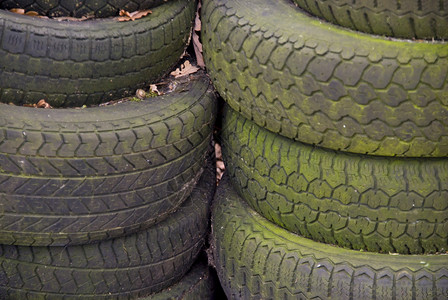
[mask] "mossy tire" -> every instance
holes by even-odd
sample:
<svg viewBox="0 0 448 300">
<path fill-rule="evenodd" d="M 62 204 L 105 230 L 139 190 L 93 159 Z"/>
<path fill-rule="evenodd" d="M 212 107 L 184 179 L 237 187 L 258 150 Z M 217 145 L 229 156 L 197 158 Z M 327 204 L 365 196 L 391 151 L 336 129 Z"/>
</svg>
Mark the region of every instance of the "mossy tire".
<svg viewBox="0 0 448 300">
<path fill-rule="evenodd" d="M 0 4 L 0 9 L 7 9 L 20 8 L 25 9 L 26 12 L 31 11 L 37 12 L 40 16 L 57 17 L 71 17 L 80 18 L 88 16 L 92 16 L 100 18 L 118 16 L 120 10 L 124 10 L 130 12 L 152 8 L 157 6 L 166 2 L 168 0 L 72 0 L 68 1 L 60 0 L 48 0 L 44 1 L 32 0 L 3 0 Z"/>
<path fill-rule="evenodd" d="M 205 0 L 202 10 L 203 23 L 202 32 L 205 60 L 211 78 L 222 97 L 236 110 L 259 125 L 279 134 L 305 143 L 342 151 L 383 156 L 430 157 L 448 157 L 448 42 L 401 41 L 358 33 L 329 24 L 308 16 L 287 0 Z"/>
<path fill-rule="evenodd" d="M 0 11 L 0 102 L 17 104 L 36 103 L 42 98 L 54 107 L 79 107 L 85 105 L 92 105 L 135 94 L 135 90 L 159 79 L 175 65 L 186 48 L 195 11 L 196 0 L 172 0 L 153 9 L 152 15 L 130 22 L 122 22 L 106 19 L 95 19 L 83 21 L 63 21 L 36 18 L 17 14 L 6 11 Z"/>
<path fill-rule="evenodd" d="M 359 31 L 374 34 L 400 38 L 415 39 L 435 39 L 444 40 L 448 39 L 448 1 L 422 0 L 399 1 L 399 0 L 390 1 L 386 0 L 373 1 L 331 0 L 319 0 L 315 1 L 307 0 L 292 0 L 300 7 L 313 15 L 330 22 Z"/>
<path fill-rule="evenodd" d="M 223 125 L 222 146 L 226 169 L 236 188 L 248 203 L 258 212 L 273 222 L 293 232 L 314 240 L 350 248 L 376 252 L 414 254 L 444 252 L 448 250 L 448 159 L 396 158 L 349 154 L 310 146 L 274 134 L 246 119 L 231 109 L 226 109 Z"/>
<path fill-rule="evenodd" d="M 445 299 L 448 294 L 448 261 L 446 255 L 396 255 L 369 253 L 344 249 L 312 241 L 298 236 L 273 224 L 252 210 L 224 179 L 219 185 L 212 211 L 212 239 L 214 251 L 214 259 L 221 284 L 229 299 L 351 299 L 355 300 L 376 299 Z"/>
<path fill-rule="evenodd" d="M 140 102 L 128 102 L 113 106 L 79 109 L 41 109 L 12 106 L 0 104 L 0 244 L 9 244 L 29 246 L 61 246 L 87 243 L 129 234 L 149 226 L 164 218 L 173 211 L 188 197 L 203 169 L 210 146 L 216 111 L 216 97 L 209 80 L 204 74 L 196 74 L 172 93 L 163 96 L 145 99 Z"/>
<path fill-rule="evenodd" d="M 190 269 L 202 249 L 209 230 L 210 204 L 215 190 L 215 173 L 213 163 L 210 161 L 198 184 L 191 195 L 179 209 L 162 222 L 145 230 L 127 236 L 91 244 L 59 247 L 33 247 L 6 245 L 0 245 L 0 299 L 6 299 L 81 299 L 133 299 L 162 291 L 179 281 Z"/>
</svg>

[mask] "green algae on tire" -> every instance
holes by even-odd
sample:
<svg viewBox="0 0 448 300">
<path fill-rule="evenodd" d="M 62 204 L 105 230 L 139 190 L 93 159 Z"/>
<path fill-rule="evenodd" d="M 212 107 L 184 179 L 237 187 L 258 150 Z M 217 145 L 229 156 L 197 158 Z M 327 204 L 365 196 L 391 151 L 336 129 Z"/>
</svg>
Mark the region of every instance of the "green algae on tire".
<svg viewBox="0 0 448 300">
<path fill-rule="evenodd" d="M 30 17 L 0 10 L 0 79 L 0 102 L 17 104 L 36 103 L 41 99 L 45 99 L 52 107 L 80 107 L 84 105 L 94 105 L 134 94 L 137 89 L 158 80 L 176 64 L 187 46 L 187 42 L 191 31 L 196 5 L 196 0 L 172 0 L 153 9 L 152 15 L 130 22 L 121 22 L 111 19 L 94 19 L 83 21 L 62 21 Z"/>
<path fill-rule="evenodd" d="M 350 300 L 409 299 L 417 300 L 432 299 L 445 299 L 448 294 L 448 255 L 396 255 L 369 253 L 344 249 L 312 241 L 298 236 L 273 224 L 250 209 L 224 179 L 219 185 L 212 210 L 212 242 L 214 246 L 214 260 L 220 280 L 228 299 L 346 299 Z"/>
<path fill-rule="evenodd" d="M 444 252 L 448 250 L 448 158 L 395 158 L 352 154 L 317 148 L 274 134 L 246 119 L 227 106 L 224 115 L 222 138 L 222 149 L 226 164 L 226 169 L 237 190 L 254 209 L 265 217 L 288 230 L 317 241 L 333 244 L 353 249 L 359 249 L 376 252 L 412 254 Z"/>
<path fill-rule="evenodd" d="M 385 156 L 428 157 L 448 157 L 448 42 L 401 41 L 353 32 L 308 16 L 296 8 L 287 0 L 205 0 L 202 10 L 203 21 L 202 34 L 205 61 L 210 75 L 219 93 L 234 109 L 258 124 L 276 133 L 305 143 L 348 152 Z"/>
<path fill-rule="evenodd" d="M 173 211 L 187 198 L 203 168 L 210 145 L 216 111 L 216 97 L 209 80 L 204 74 L 197 73 L 170 94 L 146 99 L 139 102 L 128 102 L 113 106 L 79 109 L 38 109 L 0 104 L 0 244 L 9 244 L 29 246 L 63 246 L 71 244 L 82 244 L 125 235 L 145 228 L 164 218 Z"/>
<path fill-rule="evenodd" d="M 90 16 L 101 18 L 110 17 L 119 15 L 120 10 L 124 10 L 130 12 L 152 8 L 157 6 L 166 2 L 166 0 L 71 0 L 69 1 L 61 0 L 3 0 L 0 3 L 0 8 L 8 10 L 10 9 L 19 8 L 24 9 L 26 12 L 31 11 L 37 12 L 40 16 L 57 17 L 71 17 L 80 18 Z"/>
<path fill-rule="evenodd" d="M 443 0 L 439 1 L 433 0 L 409 0 L 405 1 L 395 0 L 358 1 L 348 0 L 292 0 L 300 7 L 313 15 L 339 25 L 363 32 L 380 35 L 384 35 L 392 37 L 414 39 L 435 39 L 444 40 L 448 39 L 448 0 Z"/>
<path fill-rule="evenodd" d="M 190 196 L 177 211 L 161 222 L 147 229 L 124 237 L 83 245 L 52 247 L 33 247 L 0 245 L 0 299 L 20 300 L 43 299 L 51 300 L 68 299 L 135 299 L 159 292 L 178 282 L 188 271 L 195 261 L 203 247 L 209 230 L 210 205 L 214 194 L 215 184 L 215 168 L 211 158 L 200 180 Z"/>
</svg>

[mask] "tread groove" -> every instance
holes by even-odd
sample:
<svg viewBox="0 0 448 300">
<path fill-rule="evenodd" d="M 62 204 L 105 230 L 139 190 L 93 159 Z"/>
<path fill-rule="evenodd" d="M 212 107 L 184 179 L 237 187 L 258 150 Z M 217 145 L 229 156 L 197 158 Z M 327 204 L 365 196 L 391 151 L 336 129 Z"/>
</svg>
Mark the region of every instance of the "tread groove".
<svg viewBox="0 0 448 300">
<path fill-rule="evenodd" d="M 446 226 L 448 220 L 446 216 L 447 206 L 444 198 L 448 191 L 443 185 L 446 180 L 448 165 L 446 159 L 393 158 L 348 154 L 318 148 L 296 142 L 270 132 L 249 121 L 227 106 L 224 111 L 223 128 L 221 143 L 227 171 L 238 191 L 255 210 L 273 222 L 295 233 L 319 241 L 366 251 L 400 253 L 405 254 L 434 253 L 443 248 L 448 248 L 446 235 L 440 237 L 435 230 L 438 226 Z"/>
<path fill-rule="evenodd" d="M 300 237 L 274 225 L 250 209 L 231 187 L 226 176 L 219 185 L 213 209 L 212 244 L 215 250 L 214 257 L 219 278 L 229 299 L 242 298 L 283 299 L 316 299 L 320 298 L 351 299 L 397 299 L 407 295 L 414 299 L 426 299 L 428 294 L 437 295 L 437 289 L 446 290 L 448 282 L 440 282 L 437 277 L 447 272 L 448 265 L 443 255 L 418 256 L 394 255 L 359 252 L 319 243 Z M 266 262 L 274 268 L 267 270 L 254 264 L 258 257 L 266 257 Z M 249 250 L 243 241 L 249 239 L 257 240 Z M 283 274 L 283 280 L 272 278 L 272 273 Z M 263 253 L 275 251 L 279 256 L 263 256 Z M 297 264 L 293 273 L 289 271 L 290 264 Z M 421 278 L 431 282 L 420 286 Z M 248 254 L 239 258 L 237 253 L 244 251 Z M 288 259 L 288 264 L 281 264 L 277 262 Z M 265 245 L 262 253 L 260 250 L 259 243 Z M 421 265 L 424 260 L 427 264 Z"/>
</svg>

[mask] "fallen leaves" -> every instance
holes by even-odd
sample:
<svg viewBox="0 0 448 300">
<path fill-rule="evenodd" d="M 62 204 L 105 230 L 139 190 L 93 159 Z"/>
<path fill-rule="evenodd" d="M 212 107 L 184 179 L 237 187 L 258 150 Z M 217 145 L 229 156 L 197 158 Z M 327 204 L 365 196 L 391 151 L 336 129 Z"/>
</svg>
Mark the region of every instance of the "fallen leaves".
<svg viewBox="0 0 448 300">
<path fill-rule="evenodd" d="M 142 10 L 138 11 L 130 12 L 123 10 L 118 11 L 120 16 L 112 18 L 120 22 L 133 21 L 140 19 L 152 13 L 152 11 L 148 9 L 146 10 Z M 48 19 L 48 17 L 39 15 L 39 13 L 34 11 L 30 11 L 26 12 L 25 9 L 18 8 L 14 8 L 9 10 L 11 12 L 23 15 L 35 17 Z M 94 18 L 93 14 L 88 16 L 85 16 L 77 18 L 73 17 L 56 17 L 50 19 L 61 21 L 83 21 Z"/>
<path fill-rule="evenodd" d="M 48 103 L 43 99 L 39 100 L 37 103 L 31 104 L 24 104 L 23 106 L 27 107 L 42 108 L 46 109 L 50 109 L 52 108 L 49 103 Z"/>
<path fill-rule="evenodd" d="M 158 96 L 162 95 L 162 94 L 158 89 L 156 84 L 150 84 L 150 91 L 153 93 L 157 94 Z"/>
<path fill-rule="evenodd" d="M 131 13 L 121 9 L 119 13 L 120 17 L 116 17 L 119 22 L 129 21 L 133 21 L 137 19 L 139 19 L 152 13 L 152 11 L 148 9 L 147 10 L 137 11 L 131 12 Z"/>
<path fill-rule="evenodd" d="M 39 15 L 39 13 L 35 11 L 29 11 L 25 12 L 25 10 L 20 8 L 14 8 L 9 10 L 11 12 L 27 16 L 35 17 L 45 19 L 50 19 L 49 17 L 45 16 Z M 79 18 L 71 17 L 54 17 L 50 18 L 53 20 L 62 21 L 83 21 L 94 18 L 92 17 L 94 16 L 84 16 Z"/>
<path fill-rule="evenodd" d="M 170 73 L 172 75 L 176 78 L 188 75 L 195 73 L 199 70 L 199 68 L 193 65 L 187 60 L 178 68 Z"/>
<path fill-rule="evenodd" d="M 23 15 L 31 16 L 35 17 L 39 16 L 39 13 L 35 12 L 36 11 L 31 11 L 25 12 L 25 9 L 17 8 L 12 8 L 14 9 L 10 9 L 9 11 L 15 13 Z"/>
<path fill-rule="evenodd" d="M 203 57 L 203 49 L 202 44 L 200 41 L 199 34 L 201 30 L 201 26 L 202 26 L 199 12 L 201 7 L 201 2 L 199 2 L 198 5 L 196 13 L 194 28 L 193 30 L 192 37 L 194 51 L 196 56 L 197 64 L 201 69 L 205 69 L 205 63 Z"/>
<path fill-rule="evenodd" d="M 216 141 L 214 146 L 215 148 L 216 166 L 216 175 L 217 183 L 218 185 L 221 179 L 225 171 L 225 165 L 223 161 L 221 146 Z"/>
</svg>

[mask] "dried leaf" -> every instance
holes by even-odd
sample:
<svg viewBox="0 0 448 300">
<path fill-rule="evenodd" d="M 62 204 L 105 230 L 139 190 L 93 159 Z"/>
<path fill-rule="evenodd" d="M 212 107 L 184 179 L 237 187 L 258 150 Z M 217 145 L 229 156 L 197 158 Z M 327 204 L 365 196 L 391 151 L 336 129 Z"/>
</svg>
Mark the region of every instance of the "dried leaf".
<svg viewBox="0 0 448 300">
<path fill-rule="evenodd" d="M 196 58 L 197 64 L 201 69 L 205 69 L 205 64 L 203 56 L 203 49 L 202 44 L 200 41 L 199 34 L 198 34 L 201 30 L 202 24 L 201 26 L 200 12 L 201 6 L 201 2 L 199 2 L 198 5 L 196 13 L 195 23 L 193 33 L 192 31 L 192 36 L 193 46 Z"/>
<path fill-rule="evenodd" d="M 199 12 L 201 8 L 201 2 L 198 3 L 196 14 L 195 17 L 194 31 L 199 31 L 197 32 L 201 31 L 201 21 Z"/>
<path fill-rule="evenodd" d="M 44 99 L 40 99 L 42 100 L 39 100 L 37 104 L 34 104 L 34 107 L 39 108 L 43 108 L 47 109 L 52 108 L 49 103 L 47 103 Z"/>
<path fill-rule="evenodd" d="M 184 76 L 195 73 L 200 69 L 198 67 L 191 65 L 191 64 L 187 59 L 187 61 L 174 71 L 170 73 L 172 75 L 176 77 L 176 78 L 179 77 Z"/>
<path fill-rule="evenodd" d="M 224 162 L 222 160 L 218 160 L 216 163 L 217 167 L 218 168 L 222 170 L 226 169 L 225 168 Z"/>
<path fill-rule="evenodd" d="M 19 14 L 23 15 L 25 14 L 25 10 L 20 8 L 14 8 L 9 10 L 10 12 Z"/>
<path fill-rule="evenodd" d="M 221 179 L 225 171 L 225 165 L 222 159 L 222 152 L 221 147 L 219 143 L 215 142 L 214 146 L 215 150 L 216 164 L 216 181 L 218 185 Z"/>
<path fill-rule="evenodd" d="M 148 9 L 147 10 L 137 11 L 135 11 L 130 13 L 124 10 L 120 10 L 119 15 L 121 16 L 116 19 L 121 22 L 128 21 L 133 21 L 137 19 L 139 19 L 146 16 L 147 15 L 152 13 L 152 11 Z"/>
<path fill-rule="evenodd" d="M 161 94 L 161 92 L 160 92 L 155 84 L 151 84 L 150 87 L 151 92 L 155 93 L 160 96 Z"/>
<path fill-rule="evenodd" d="M 215 153 L 216 159 L 221 160 L 222 160 L 222 152 L 221 147 L 219 143 L 215 143 Z"/>
<path fill-rule="evenodd" d="M 59 17 L 51 18 L 58 21 L 84 21 L 92 18 L 95 16 L 85 16 L 77 18 L 75 17 Z"/>
<path fill-rule="evenodd" d="M 18 8 L 14 8 L 9 10 L 11 12 L 23 15 L 34 17 L 41 17 L 38 12 L 34 11 L 29 11 L 25 12 L 25 9 Z"/>
<path fill-rule="evenodd" d="M 148 14 L 152 14 L 152 11 L 148 9 L 146 10 L 140 11 L 136 11 L 131 13 L 131 18 L 133 18 L 133 20 L 138 19 L 139 19 L 148 15 Z"/>
<path fill-rule="evenodd" d="M 224 171 L 218 168 L 216 170 L 216 177 L 217 185 L 218 185 L 222 178 L 224 174 Z"/>
<path fill-rule="evenodd" d="M 196 32 L 193 32 L 192 41 L 193 39 L 193 45 L 194 51 L 196 56 L 197 64 L 201 69 L 204 69 L 205 68 L 205 64 L 202 52 L 202 44 L 199 40 L 199 37 Z"/>
<path fill-rule="evenodd" d="M 29 11 L 25 13 L 25 15 L 30 16 L 36 17 L 39 16 L 39 13 L 35 11 Z"/>
<path fill-rule="evenodd" d="M 120 16 L 123 16 L 131 18 L 131 17 L 130 13 L 124 10 L 120 10 L 119 13 Z"/>
</svg>

